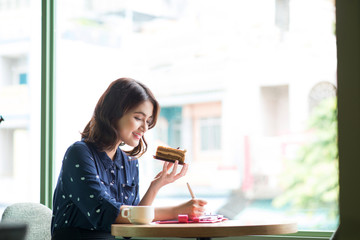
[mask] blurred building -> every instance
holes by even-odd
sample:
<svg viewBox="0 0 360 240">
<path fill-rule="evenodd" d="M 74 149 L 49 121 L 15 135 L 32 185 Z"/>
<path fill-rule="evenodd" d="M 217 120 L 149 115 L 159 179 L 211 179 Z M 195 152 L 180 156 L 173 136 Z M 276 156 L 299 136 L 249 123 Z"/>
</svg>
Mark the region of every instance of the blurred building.
<svg viewBox="0 0 360 240">
<path fill-rule="evenodd" d="M 314 107 L 323 99 L 336 95 L 336 42 L 333 28 L 335 20 L 334 2 L 326 0 L 188 1 L 184 0 L 127 1 L 123 4 L 113 0 L 104 5 L 102 0 L 88 0 L 76 1 L 66 0 L 57 7 L 57 60 L 59 64 L 57 79 L 58 84 L 57 119 L 59 126 L 65 126 L 57 134 L 60 153 L 69 145 L 68 137 L 82 127 L 74 130 L 73 126 L 83 126 L 88 118 L 70 97 L 81 88 L 74 80 L 88 81 L 87 90 L 96 100 L 84 107 L 90 113 L 98 96 L 100 82 L 96 82 L 96 77 L 107 74 L 102 70 L 112 68 L 114 72 L 131 73 L 140 80 L 144 80 L 156 94 L 162 107 L 158 124 L 150 138 L 154 140 L 148 155 L 152 154 L 157 145 L 163 144 L 187 149 L 187 160 L 192 164 L 188 176 L 201 194 L 227 194 L 230 190 L 241 189 L 247 197 L 253 199 L 272 198 L 280 192 L 278 177 L 283 169 L 285 159 L 290 158 L 298 146 L 306 139 L 305 122 Z M 27 190 L 33 194 L 40 181 L 31 179 L 39 173 L 40 99 L 40 4 L 30 0 L 12 1 L 0 0 L 0 113 L 6 120 L 0 127 L 0 191 L 18 189 L 26 182 L 32 182 Z M 5 202 L 13 201 L 21 196 L 15 193 L 0 199 Z M 95 58 L 103 59 L 104 66 L 90 67 Z M 176 195 L 179 189 L 168 189 L 168 193 Z M 57 155 L 57 165 L 61 164 L 62 153 Z M 74 50 L 83 52 L 84 57 L 74 54 Z M 146 172 L 149 179 L 153 177 L 153 172 Z M 74 114 L 82 115 L 75 120 Z"/>
<path fill-rule="evenodd" d="M 40 170 L 40 72 L 41 36 L 40 32 L 41 26 L 40 3 L 28 0 L 12 1 L 0 0 L 0 114 L 5 118 L 0 127 L 0 191 L 8 194 L 2 194 L 0 201 L 0 205 L 7 204 L 20 200 L 27 201 L 37 201 L 40 197 L 39 188 L 40 180 L 39 176 Z"/>
</svg>

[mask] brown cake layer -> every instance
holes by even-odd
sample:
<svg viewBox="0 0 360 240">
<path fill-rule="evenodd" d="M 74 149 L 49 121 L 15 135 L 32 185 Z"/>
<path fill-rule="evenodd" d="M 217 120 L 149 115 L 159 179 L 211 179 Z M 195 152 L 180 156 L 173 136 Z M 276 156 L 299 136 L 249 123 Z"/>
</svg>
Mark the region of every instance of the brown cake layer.
<svg viewBox="0 0 360 240">
<path fill-rule="evenodd" d="M 157 159 L 173 162 L 176 162 L 174 161 L 178 160 L 179 164 L 184 164 L 185 160 L 185 156 L 186 150 L 177 149 L 169 147 L 159 146 L 158 146 L 155 157 Z"/>
</svg>

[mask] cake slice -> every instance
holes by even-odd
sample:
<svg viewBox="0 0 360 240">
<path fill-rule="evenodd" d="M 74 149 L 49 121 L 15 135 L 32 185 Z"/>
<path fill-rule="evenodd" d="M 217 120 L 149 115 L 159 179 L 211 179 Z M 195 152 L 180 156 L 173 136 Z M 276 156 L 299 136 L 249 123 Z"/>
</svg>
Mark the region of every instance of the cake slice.
<svg viewBox="0 0 360 240">
<path fill-rule="evenodd" d="M 162 146 L 158 146 L 156 153 L 157 154 L 153 157 L 156 159 L 172 162 L 175 162 L 177 159 L 179 164 L 184 164 L 185 160 L 185 156 L 186 150 L 177 149 L 169 147 Z"/>
</svg>

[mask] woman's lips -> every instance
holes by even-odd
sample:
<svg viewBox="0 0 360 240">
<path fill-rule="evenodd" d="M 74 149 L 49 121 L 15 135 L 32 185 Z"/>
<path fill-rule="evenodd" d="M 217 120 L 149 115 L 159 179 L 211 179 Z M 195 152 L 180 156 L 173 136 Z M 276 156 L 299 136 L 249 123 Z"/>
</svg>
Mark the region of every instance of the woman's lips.
<svg viewBox="0 0 360 240">
<path fill-rule="evenodd" d="M 132 134 L 136 137 L 134 138 L 137 138 L 138 140 L 141 139 L 142 135 L 141 134 L 134 133 Z"/>
</svg>

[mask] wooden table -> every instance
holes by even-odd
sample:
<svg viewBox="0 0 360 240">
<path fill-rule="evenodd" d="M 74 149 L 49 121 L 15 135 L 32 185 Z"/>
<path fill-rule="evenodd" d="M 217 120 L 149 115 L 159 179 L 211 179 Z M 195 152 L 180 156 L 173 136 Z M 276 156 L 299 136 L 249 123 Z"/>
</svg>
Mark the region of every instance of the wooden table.
<svg viewBox="0 0 360 240">
<path fill-rule="evenodd" d="M 285 223 L 263 224 L 245 225 L 235 220 L 229 220 L 217 223 L 194 223 L 172 224 L 161 224 L 153 223 L 146 225 L 122 224 L 112 224 L 111 231 L 112 235 L 120 237 L 168 237 L 191 238 L 195 238 L 203 240 L 218 237 L 228 237 L 250 235 L 270 235 L 294 233 L 298 231 L 296 223 Z"/>
</svg>

